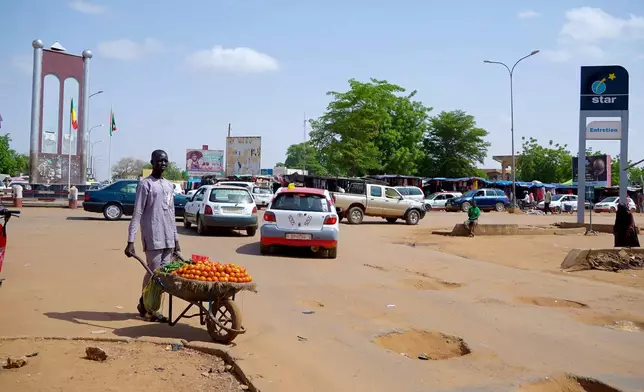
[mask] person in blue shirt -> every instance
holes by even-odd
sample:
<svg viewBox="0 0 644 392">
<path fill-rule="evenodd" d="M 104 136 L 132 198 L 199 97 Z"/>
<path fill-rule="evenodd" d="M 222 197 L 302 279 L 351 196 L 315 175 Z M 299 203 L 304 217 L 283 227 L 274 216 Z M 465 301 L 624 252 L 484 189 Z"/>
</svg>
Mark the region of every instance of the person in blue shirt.
<svg viewBox="0 0 644 392">
<path fill-rule="evenodd" d="M 472 200 L 469 208 L 467 212 L 468 216 L 468 220 L 465 223 L 466 228 L 468 229 L 470 237 L 474 237 L 473 230 L 478 224 L 478 220 L 480 216 L 481 212 L 477 205 L 475 200 Z"/>
</svg>

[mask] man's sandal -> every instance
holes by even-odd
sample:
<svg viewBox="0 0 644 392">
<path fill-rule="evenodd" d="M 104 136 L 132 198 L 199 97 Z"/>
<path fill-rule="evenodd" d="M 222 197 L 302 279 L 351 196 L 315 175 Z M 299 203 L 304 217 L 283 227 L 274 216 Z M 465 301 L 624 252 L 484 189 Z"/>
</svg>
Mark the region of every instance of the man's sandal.
<svg viewBox="0 0 644 392">
<path fill-rule="evenodd" d="M 147 312 L 144 317 L 146 321 L 152 322 L 167 323 L 169 319 L 159 312 L 152 312 L 154 313 Z"/>
</svg>

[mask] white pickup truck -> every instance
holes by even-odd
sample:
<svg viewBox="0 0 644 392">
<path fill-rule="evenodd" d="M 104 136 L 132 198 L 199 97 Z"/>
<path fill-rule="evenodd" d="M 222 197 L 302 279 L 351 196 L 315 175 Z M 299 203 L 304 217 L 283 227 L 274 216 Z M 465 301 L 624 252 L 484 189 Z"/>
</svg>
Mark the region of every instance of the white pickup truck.
<svg viewBox="0 0 644 392">
<path fill-rule="evenodd" d="M 390 223 L 394 223 L 400 218 L 410 225 L 416 225 L 425 216 L 426 212 L 423 203 L 405 198 L 393 187 L 377 184 L 373 184 L 357 182 L 351 184 L 345 193 L 337 192 L 333 192 L 332 195 L 340 219 L 347 218 L 348 223 L 353 224 L 360 224 L 365 216 L 381 217 L 386 219 Z"/>
</svg>

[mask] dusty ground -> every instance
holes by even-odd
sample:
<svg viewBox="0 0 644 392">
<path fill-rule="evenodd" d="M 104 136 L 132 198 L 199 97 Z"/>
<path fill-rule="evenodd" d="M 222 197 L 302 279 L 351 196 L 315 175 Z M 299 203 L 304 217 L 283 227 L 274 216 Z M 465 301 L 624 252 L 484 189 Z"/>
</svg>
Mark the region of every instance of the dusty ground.
<svg viewBox="0 0 644 392">
<path fill-rule="evenodd" d="M 246 293 L 237 298 L 248 332 L 238 337 L 229 352 L 262 391 L 458 391 L 516 391 L 524 385 L 547 376 L 564 373 L 596 378 L 625 391 L 641 391 L 644 384 L 642 324 L 644 320 L 644 292 L 636 277 L 606 272 L 564 274 L 556 271 L 568 246 L 610 246 L 610 237 L 557 236 L 534 238 L 461 238 L 429 237 L 417 241 L 447 241 L 436 245 L 414 246 L 399 244 L 406 238 L 415 238 L 419 231 L 450 227 L 463 221 L 464 214 L 431 213 L 416 228 L 373 219 L 360 226 L 342 225 L 338 260 L 326 260 L 292 252 L 271 257 L 260 257 L 257 239 L 240 235 L 197 237 L 193 231 L 179 231 L 185 253 L 199 253 L 246 266 L 258 282 L 259 294 Z M 105 330 L 107 335 L 136 337 L 153 336 L 209 341 L 207 331 L 194 320 L 184 320 L 174 327 L 148 324 L 137 319 L 134 313 L 143 270 L 136 262 L 123 256 L 128 221 L 108 222 L 81 211 L 30 208 L 9 227 L 9 245 L 2 276 L 8 279 L 0 289 L 0 335 L 69 335 L 92 336 L 92 331 Z M 429 331 L 411 336 L 429 352 L 436 347 L 436 333 L 461 338 L 472 353 L 447 360 L 417 360 L 398 352 L 401 341 L 387 349 L 373 341 L 389 332 Z M 542 225 L 562 220 L 574 221 L 574 216 L 530 216 L 490 213 L 483 216 L 490 222 Z M 611 224 L 614 217 L 603 214 L 594 221 Z M 566 300 L 587 306 L 556 306 Z M 565 389 L 529 389 L 533 392 L 559 392 Z M 6 385 L 0 374 L 0 391 Z"/>
<path fill-rule="evenodd" d="M 7 387 L 6 391 L 36 392 L 46 391 L 127 392 L 146 392 L 169 391 L 175 392 L 196 391 L 212 391 L 231 392 L 240 390 L 240 384 L 230 372 L 226 371 L 223 361 L 218 358 L 187 349 L 176 351 L 166 350 L 165 346 L 147 343 L 124 343 L 48 340 L 15 340 L 0 342 L 0 358 L 38 354 L 28 359 L 25 367 L 18 369 L 0 369 L 0 386 Z M 108 359 L 103 362 L 90 361 L 84 357 L 86 347 L 101 347 L 108 355 Z"/>
</svg>

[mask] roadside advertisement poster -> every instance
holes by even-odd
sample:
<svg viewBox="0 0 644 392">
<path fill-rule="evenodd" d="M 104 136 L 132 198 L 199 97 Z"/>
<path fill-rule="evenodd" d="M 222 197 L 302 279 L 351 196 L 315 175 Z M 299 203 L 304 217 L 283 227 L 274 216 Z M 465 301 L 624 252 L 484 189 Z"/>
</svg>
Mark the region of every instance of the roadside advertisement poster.
<svg viewBox="0 0 644 392">
<path fill-rule="evenodd" d="M 226 176 L 237 175 L 259 175 L 261 171 L 261 137 L 226 137 Z"/>
<path fill-rule="evenodd" d="M 188 176 L 199 176 L 210 175 L 223 176 L 223 157 L 224 153 L 223 150 L 213 150 L 189 149 L 186 152 L 186 171 L 188 172 Z"/>
<path fill-rule="evenodd" d="M 585 156 L 585 169 L 586 186 L 611 186 L 611 159 L 610 155 L 600 155 L 596 156 Z M 572 161 L 573 184 L 578 182 L 578 157 L 573 157 Z"/>
</svg>

